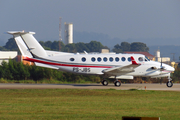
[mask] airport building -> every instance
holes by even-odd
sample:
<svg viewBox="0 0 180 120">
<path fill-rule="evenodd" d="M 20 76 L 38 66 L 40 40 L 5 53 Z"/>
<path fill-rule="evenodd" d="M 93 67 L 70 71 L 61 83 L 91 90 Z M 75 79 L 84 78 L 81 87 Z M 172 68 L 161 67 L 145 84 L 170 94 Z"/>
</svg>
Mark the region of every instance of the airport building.
<svg viewBox="0 0 180 120">
<path fill-rule="evenodd" d="M 16 51 L 0 51 L 0 65 L 3 61 L 8 62 L 9 62 L 9 59 L 16 59 L 18 54 L 18 52 Z"/>
<path fill-rule="evenodd" d="M 101 48 L 100 53 L 109 53 L 109 49 L 102 49 Z"/>
<path fill-rule="evenodd" d="M 0 51 L 0 65 L 1 65 L 3 61 L 4 61 L 8 63 L 9 61 L 9 59 L 14 59 L 18 62 L 23 62 L 23 64 L 35 65 L 34 64 L 33 62 L 26 61 L 22 59 L 25 58 L 21 55 L 20 54 L 19 56 L 17 51 Z"/>
<path fill-rule="evenodd" d="M 156 53 L 156 61 L 161 62 L 161 61 L 166 63 L 169 62 L 170 62 L 170 57 L 161 57 L 160 54 L 160 50 L 157 50 Z"/>
</svg>

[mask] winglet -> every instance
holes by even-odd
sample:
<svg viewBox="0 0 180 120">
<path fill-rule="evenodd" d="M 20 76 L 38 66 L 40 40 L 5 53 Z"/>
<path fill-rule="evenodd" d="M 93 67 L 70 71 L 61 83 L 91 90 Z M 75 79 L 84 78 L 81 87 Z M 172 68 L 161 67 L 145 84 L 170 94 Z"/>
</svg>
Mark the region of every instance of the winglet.
<svg viewBox="0 0 180 120">
<path fill-rule="evenodd" d="M 131 56 L 131 60 L 133 65 L 141 65 L 139 64 L 135 61 L 135 60 L 133 56 Z"/>
</svg>

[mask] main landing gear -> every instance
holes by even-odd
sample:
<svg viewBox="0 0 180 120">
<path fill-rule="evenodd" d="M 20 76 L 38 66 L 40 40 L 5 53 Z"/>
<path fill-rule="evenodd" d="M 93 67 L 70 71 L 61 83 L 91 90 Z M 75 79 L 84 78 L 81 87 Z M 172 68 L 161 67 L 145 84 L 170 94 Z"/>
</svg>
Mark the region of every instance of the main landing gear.
<svg viewBox="0 0 180 120">
<path fill-rule="evenodd" d="M 168 82 L 166 83 L 167 87 L 172 87 L 173 85 L 172 80 L 169 76 L 168 78 Z"/>
<path fill-rule="evenodd" d="M 118 87 L 121 86 L 121 82 L 119 80 L 115 80 L 114 83 L 114 85 Z M 107 80 L 103 80 L 102 83 L 105 87 L 106 86 L 108 85 L 108 81 Z"/>
<path fill-rule="evenodd" d="M 121 81 L 120 83 L 117 79 L 114 83 L 114 85 L 118 87 L 121 86 Z"/>
<path fill-rule="evenodd" d="M 105 87 L 106 86 L 108 85 L 108 81 L 104 80 L 103 79 L 102 83 Z"/>
</svg>

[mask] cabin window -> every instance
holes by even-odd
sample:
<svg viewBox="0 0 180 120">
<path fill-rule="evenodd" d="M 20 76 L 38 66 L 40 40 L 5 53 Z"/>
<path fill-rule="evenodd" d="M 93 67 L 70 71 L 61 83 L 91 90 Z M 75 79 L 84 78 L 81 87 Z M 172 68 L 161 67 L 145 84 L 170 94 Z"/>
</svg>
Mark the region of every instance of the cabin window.
<svg viewBox="0 0 180 120">
<path fill-rule="evenodd" d="M 131 62 L 131 57 L 130 58 L 129 56 L 128 61 Z"/>
<path fill-rule="evenodd" d="M 140 57 L 137 59 L 141 62 L 144 60 L 142 59 L 144 58 Z"/>
<path fill-rule="evenodd" d="M 118 56 L 117 58 L 116 56 L 115 61 L 118 62 L 119 60 Z"/>
<path fill-rule="evenodd" d="M 93 56 L 91 59 L 92 62 L 95 62 L 96 60 Z"/>
<path fill-rule="evenodd" d="M 85 62 L 86 60 L 85 56 L 84 58 L 83 56 L 82 61 Z"/>
<path fill-rule="evenodd" d="M 109 61 L 112 62 L 113 60 L 112 56 L 111 58 L 110 56 Z"/>
<path fill-rule="evenodd" d="M 106 56 L 105 58 L 104 56 L 103 61 L 106 62 L 107 60 Z"/>
<path fill-rule="evenodd" d="M 123 57 L 120 59 L 124 62 L 126 59 L 127 58 Z"/>
<path fill-rule="evenodd" d="M 70 58 L 70 61 L 74 61 L 75 59 L 74 58 Z"/>
<path fill-rule="evenodd" d="M 99 57 L 97 59 L 99 63 L 101 60 L 101 58 Z"/>
</svg>

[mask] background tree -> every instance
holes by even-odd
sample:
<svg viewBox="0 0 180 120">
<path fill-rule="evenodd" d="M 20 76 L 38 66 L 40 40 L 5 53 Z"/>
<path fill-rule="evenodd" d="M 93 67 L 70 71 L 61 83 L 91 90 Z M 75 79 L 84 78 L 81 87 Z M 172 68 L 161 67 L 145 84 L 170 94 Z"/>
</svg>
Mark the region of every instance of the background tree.
<svg viewBox="0 0 180 120">
<path fill-rule="evenodd" d="M 51 48 L 47 46 L 49 46 L 50 45 L 46 46 L 47 44 L 46 45 L 44 41 L 39 41 L 39 42 L 44 49 L 47 50 L 51 50 Z"/>
<path fill-rule="evenodd" d="M 78 43 L 76 43 L 76 48 L 78 52 L 82 52 L 86 51 L 87 52 L 91 52 L 87 46 L 87 44 L 80 42 Z"/>
<path fill-rule="evenodd" d="M 130 51 L 135 51 L 148 52 L 149 50 L 149 49 L 146 45 L 146 44 L 139 42 L 133 42 L 132 44 L 131 42 L 131 46 L 130 49 L 131 47 Z"/>
<path fill-rule="evenodd" d="M 113 52 L 119 53 L 123 53 L 123 51 L 120 45 L 118 44 L 116 44 L 113 49 Z"/>
<path fill-rule="evenodd" d="M 146 44 L 139 42 L 134 42 L 130 44 L 131 43 L 126 42 L 122 42 L 121 45 L 117 44 L 114 46 L 113 51 L 113 52 L 120 53 L 127 51 L 133 51 L 144 52 L 148 52 L 149 50 L 149 49 L 146 45 Z"/>
<path fill-rule="evenodd" d="M 0 71 L 1 69 L 0 73 L 1 71 L 1 78 L 3 78 L 11 80 L 13 77 L 11 72 L 9 68 L 9 66 L 7 62 L 3 61 L 1 64 L 0 68 L 1 67 Z"/>
<path fill-rule="evenodd" d="M 131 44 L 127 42 L 122 42 L 121 45 L 121 49 L 124 51 L 130 51 L 131 48 Z"/>
<path fill-rule="evenodd" d="M 44 47 L 45 46 L 51 49 L 52 42 L 51 41 L 47 41 L 44 43 Z"/>
<path fill-rule="evenodd" d="M 77 51 L 76 46 L 73 42 L 73 44 L 68 44 L 66 45 L 64 50 L 66 50 L 63 52 L 71 52 L 76 53 Z"/>
<path fill-rule="evenodd" d="M 56 41 L 52 42 L 51 46 L 51 50 L 55 51 L 59 51 L 59 45 L 59 41 Z M 60 45 L 61 48 L 60 49 L 62 51 L 64 49 L 64 45 L 63 42 L 60 42 L 61 47 Z"/>
<path fill-rule="evenodd" d="M 17 65 L 17 69 L 20 74 L 20 78 L 17 80 L 27 80 L 30 76 L 29 70 L 28 69 L 29 65 L 27 63 L 25 66 L 22 62 L 18 62 Z"/>
<path fill-rule="evenodd" d="M 105 47 L 99 42 L 95 41 L 91 41 L 88 45 L 87 43 L 87 47 L 90 51 L 91 52 L 99 52 L 100 50 L 101 49 Z"/>
<path fill-rule="evenodd" d="M 8 41 L 5 46 L 3 46 L 5 49 L 13 51 L 18 51 L 19 50 L 15 41 L 14 38 L 10 38 L 9 40 L 8 38 Z"/>
<path fill-rule="evenodd" d="M 4 47 L 0 46 L 0 51 L 6 51 L 8 50 Z"/>
</svg>

